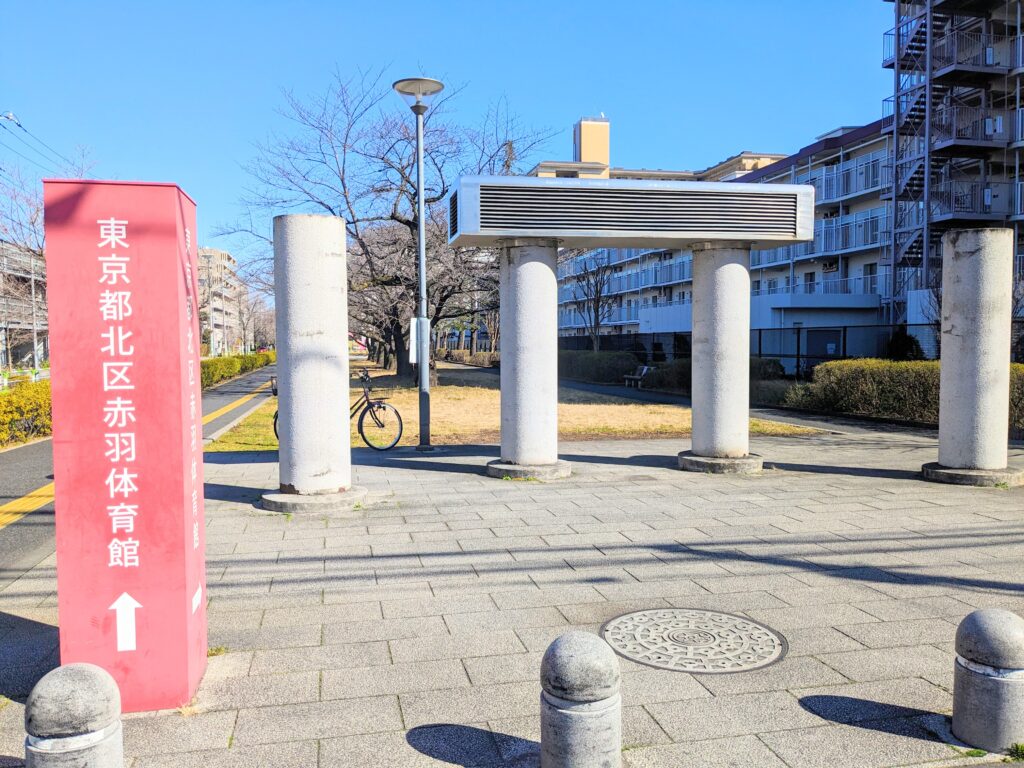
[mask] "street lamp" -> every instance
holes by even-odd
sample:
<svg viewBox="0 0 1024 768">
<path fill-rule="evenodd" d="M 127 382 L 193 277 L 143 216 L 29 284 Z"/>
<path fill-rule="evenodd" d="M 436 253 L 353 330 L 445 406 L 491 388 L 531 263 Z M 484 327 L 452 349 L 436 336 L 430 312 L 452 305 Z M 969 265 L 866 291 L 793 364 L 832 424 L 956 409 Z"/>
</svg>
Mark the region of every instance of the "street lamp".
<svg viewBox="0 0 1024 768">
<path fill-rule="evenodd" d="M 407 78 L 393 82 L 393 87 L 410 106 L 416 117 L 417 186 L 416 203 L 417 216 L 418 274 L 418 310 L 416 319 L 417 333 L 417 355 L 419 386 L 419 450 L 430 450 L 430 385 L 429 381 L 430 331 L 427 309 L 424 182 L 424 163 L 423 134 L 424 116 L 434 96 L 441 92 L 445 86 L 440 81 L 428 78 Z"/>
</svg>

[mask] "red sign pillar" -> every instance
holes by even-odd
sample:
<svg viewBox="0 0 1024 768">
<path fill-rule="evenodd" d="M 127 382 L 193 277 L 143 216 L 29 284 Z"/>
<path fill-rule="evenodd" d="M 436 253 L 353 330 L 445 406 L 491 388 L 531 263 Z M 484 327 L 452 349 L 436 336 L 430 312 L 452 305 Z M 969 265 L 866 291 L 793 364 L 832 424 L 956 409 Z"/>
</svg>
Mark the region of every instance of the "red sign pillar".
<svg viewBox="0 0 1024 768">
<path fill-rule="evenodd" d="M 191 700 L 205 671 L 207 643 L 204 547 L 203 480 L 195 203 L 174 184 L 52 180 L 44 182 L 46 250 L 52 378 L 59 630 L 62 663 L 90 662 L 107 669 L 119 684 L 125 712 L 177 707 Z"/>
</svg>

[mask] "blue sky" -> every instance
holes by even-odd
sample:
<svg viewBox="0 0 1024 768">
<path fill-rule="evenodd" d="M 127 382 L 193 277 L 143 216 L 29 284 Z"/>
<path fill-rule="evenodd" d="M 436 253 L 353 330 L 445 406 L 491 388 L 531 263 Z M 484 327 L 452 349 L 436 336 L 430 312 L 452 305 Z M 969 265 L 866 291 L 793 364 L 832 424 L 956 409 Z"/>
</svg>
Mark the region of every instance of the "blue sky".
<svg viewBox="0 0 1024 768">
<path fill-rule="evenodd" d="M 237 202 L 248 179 L 242 167 L 253 156 L 255 143 L 286 126 L 275 110 L 282 105 L 282 88 L 313 95 L 326 89 L 333 71 L 385 68 L 388 80 L 421 73 L 464 86 L 455 117 L 474 124 L 490 103 L 502 97 L 526 124 L 558 131 L 543 154 L 550 159 L 571 158 L 571 125 L 579 116 L 603 113 L 612 121 L 612 163 L 617 166 L 680 169 L 702 168 L 741 150 L 791 153 L 834 126 L 867 123 L 880 117 L 882 98 L 891 92 L 891 74 L 880 67 L 882 33 L 892 26 L 892 5 L 881 0 L 686 0 L 623 3 L 594 0 L 523 0 L 519 2 L 296 0 L 275 3 L 258 0 L 179 0 L 169 3 L 41 0 L 37 2 L 0 0 L 0 112 L 13 111 L 32 132 L 66 155 L 79 145 L 88 148 L 96 177 L 177 182 L 198 201 L 201 243 L 230 248 L 210 232 L 238 215 Z M 0 145 L 0 169 L 19 162 L 26 171 L 44 174 Z M 0 142 L 39 159 L 0 130 Z"/>
</svg>

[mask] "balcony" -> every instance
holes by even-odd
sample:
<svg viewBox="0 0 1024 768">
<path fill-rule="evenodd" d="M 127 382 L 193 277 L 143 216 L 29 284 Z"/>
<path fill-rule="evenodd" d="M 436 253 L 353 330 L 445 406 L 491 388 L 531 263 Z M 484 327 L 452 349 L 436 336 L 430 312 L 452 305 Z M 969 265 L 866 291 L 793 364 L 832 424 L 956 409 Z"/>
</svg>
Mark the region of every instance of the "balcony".
<svg viewBox="0 0 1024 768">
<path fill-rule="evenodd" d="M 933 41 L 932 51 L 933 77 L 938 80 L 955 79 L 958 85 L 969 81 L 980 84 L 994 76 L 1006 74 L 1013 63 L 1016 50 L 1015 42 L 1012 38 L 973 31 L 953 31 Z"/>
<path fill-rule="evenodd" d="M 33 326 L 40 331 L 45 331 L 48 326 L 47 306 L 45 301 L 37 298 L 35 305 L 35 314 L 33 319 L 33 301 L 29 298 L 0 296 L 0 327 L 11 329 L 31 330 Z"/>
<path fill-rule="evenodd" d="M 871 154 L 845 161 L 839 164 L 823 168 L 821 173 L 808 180 L 816 189 L 815 199 L 818 204 L 837 201 L 876 191 L 882 186 L 886 178 L 885 168 L 892 162 L 885 149 Z"/>
<path fill-rule="evenodd" d="M 789 286 L 773 286 L 752 292 L 752 301 L 758 301 L 775 308 L 790 308 L 873 309 L 879 307 L 881 299 L 878 290 L 880 285 L 878 275 L 823 280 L 807 283 L 802 282 Z"/>
<path fill-rule="evenodd" d="M 972 154 L 977 153 L 984 154 L 994 148 L 1006 147 L 1011 139 L 1010 115 L 1008 110 L 988 109 L 979 107 L 951 106 L 937 108 L 932 115 L 932 149 L 937 152 L 947 151 L 962 155 L 966 152 Z"/>
<path fill-rule="evenodd" d="M 930 215 L 931 221 L 939 223 L 961 221 L 997 221 L 1010 216 L 1013 209 L 1013 195 L 1010 182 L 953 181 L 937 183 L 931 188 Z"/>
</svg>

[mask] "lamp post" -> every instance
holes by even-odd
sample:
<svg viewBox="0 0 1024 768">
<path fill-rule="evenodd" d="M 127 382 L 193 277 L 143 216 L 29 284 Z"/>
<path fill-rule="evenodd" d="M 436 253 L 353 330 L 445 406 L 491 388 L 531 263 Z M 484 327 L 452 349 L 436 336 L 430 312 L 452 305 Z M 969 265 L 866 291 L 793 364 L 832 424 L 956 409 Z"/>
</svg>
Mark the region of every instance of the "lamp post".
<svg viewBox="0 0 1024 768">
<path fill-rule="evenodd" d="M 430 332 L 427 308 L 425 225 L 423 132 L 424 116 L 433 97 L 442 91 L 444 86 L 440 81 L 428 78 L 407 78 L 394 82 L 393 87 L 410 106 L 416 117 L 417 185 L 416 201 L 418 261 L 418 308 L 416 320 L 417 355 L 419 387 L 419 450 L 430 450 L 430 393 L 429 372 L 430 350 Z"/>
</svg>

